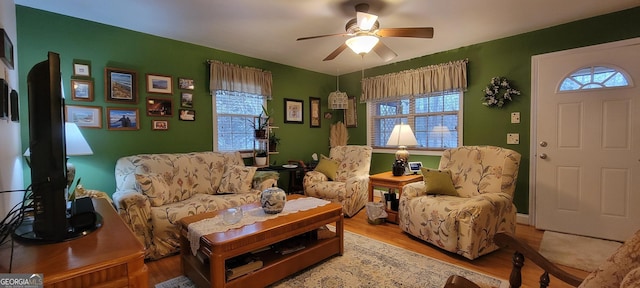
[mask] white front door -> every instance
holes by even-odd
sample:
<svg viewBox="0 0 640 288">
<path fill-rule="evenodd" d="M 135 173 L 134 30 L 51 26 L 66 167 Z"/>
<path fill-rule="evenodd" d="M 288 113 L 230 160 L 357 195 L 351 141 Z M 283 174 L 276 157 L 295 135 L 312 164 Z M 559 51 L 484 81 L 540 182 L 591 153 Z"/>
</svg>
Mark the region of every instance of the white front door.
<svg viewBox="0 0 640 288">
<path fill-rule="evenodd" d="M 532 85 L 534 92 L 534 100 L 532 104 L 533 122 L 532 164 L 535 205 L 535 226 L 541 229 L 615 240 L 626 240 L 640 227 L 640 38 L 542 55 L 533 57 Z M 560 83 L 568 76 L 581 69 L 590 67 L 609 67 L 626 73 L 630 87 L 584 89 L 567 92 L 559 92 Z"/>
</svg>

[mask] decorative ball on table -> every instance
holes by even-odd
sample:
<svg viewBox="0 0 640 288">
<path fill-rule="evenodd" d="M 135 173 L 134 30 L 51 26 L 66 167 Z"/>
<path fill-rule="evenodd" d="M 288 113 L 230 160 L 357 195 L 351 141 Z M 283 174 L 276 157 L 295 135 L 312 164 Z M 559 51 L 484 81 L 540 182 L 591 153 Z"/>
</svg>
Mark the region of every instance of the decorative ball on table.
<svg viewBox="0 0 640 288">
<path fill-rule="evenodd" d="M 482 104 L 488 107 L 502 107 L 507 103 L 513 101 L 513 96 L 520 95 L 521 93 L 520 91 L 512 88 L 508 81 L 506 77 L 493 77 L 490 82 L 483 91 L 485 95 L 482 97 L 483 102 Z"/>
<path fill-rule="evenodd" d="M 286 194 L 284 190 L 278 187 L 270 187 L 261 192 L 261 205 L 265 213 L 270 214 L 276 214 L 281 212 L 284 208 L 286 201 Z"/>
</svg>

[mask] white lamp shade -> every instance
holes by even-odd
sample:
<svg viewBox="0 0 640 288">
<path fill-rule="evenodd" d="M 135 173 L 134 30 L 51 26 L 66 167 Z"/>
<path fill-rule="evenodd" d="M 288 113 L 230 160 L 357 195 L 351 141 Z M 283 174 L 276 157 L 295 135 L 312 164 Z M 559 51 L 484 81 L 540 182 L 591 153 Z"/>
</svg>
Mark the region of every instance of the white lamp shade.
<svg viewBox="0 0 640 288">
<path fill-rule="evenodd" d="M 93 151 L 89 145 L 76 124 L 71 122 L 65 122 L 65 135 L 66 151 L 67 155 L 73 156 L 88 155 L 92 155 Z"/>
<path fill-rule="evenodd" d="M 405 146 L 413 146 L 418 145 L 417 139 L 416 139 L 414 134 L 411 128 L 408 124 L 397 124 L 392 131 L 390 138 L 388 139 L 387 146 L 398 146 L 396 147 Z"/>
<path fill-rule="evenodd" d="M 371 51 L 376 44 L 378 43 L 379 39 L 378 37 L 370 35 L 361 35 L 357 36 L 347 39 L 346 42 L 347 46 L 357 54 L 365 54 Z"/>
<path fill-rule="evenodd" d="M 87 141 L 86 141 L 78 127 L 75 123 L 67 122 L 65 124 L 65 139 L 66 155 L 71 156 L 92 155 L 93 152 Z M 27 148 L 23 155 L 26 157 L 30 157 L 30 150 L 31 149 Z"/>
</svg>

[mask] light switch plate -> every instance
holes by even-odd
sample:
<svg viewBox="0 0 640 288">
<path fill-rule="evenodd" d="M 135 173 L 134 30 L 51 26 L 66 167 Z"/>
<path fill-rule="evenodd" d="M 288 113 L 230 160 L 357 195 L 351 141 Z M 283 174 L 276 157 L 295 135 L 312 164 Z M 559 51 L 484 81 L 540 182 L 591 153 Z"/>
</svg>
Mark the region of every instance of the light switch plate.
<svg viewBox="0 0 640 288">
<path fill-rule="evenodd" d="M 507 144 L 519 144 L 519 133 L 508 133 L 507 136 Z"/>
<path fill-rule="evenodd" d="M 520 112 L 512 112 L 511 115 L 511 123 L 520 123 Z"/>
</svg>

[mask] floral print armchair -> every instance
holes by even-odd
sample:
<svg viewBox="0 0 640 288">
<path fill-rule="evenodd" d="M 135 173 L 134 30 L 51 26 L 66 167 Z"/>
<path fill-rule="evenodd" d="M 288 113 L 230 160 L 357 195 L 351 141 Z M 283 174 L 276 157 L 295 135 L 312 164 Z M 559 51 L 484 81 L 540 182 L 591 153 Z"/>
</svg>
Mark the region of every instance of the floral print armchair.
<svg viewBox="0 0 640 288">
<path fill-rule="evenodd" d="M 339 164 L 336 171 L 335 179 L 332 181 L 323 173 L 316 171 L 308 171 L 303 179 L 303 183 L 305 195 L 323 199 L 342 204 L 344 213 L 348 218 L 354 215 L 364 207 L 368 199 L 368 190 L 369 172 L 372 153 L 372 148 L 368 146 L 346 145 L 348 146 L 338 146 L 331 148 L 329 158 L 336 160 Z"/>
<path fill-rule="evenodd" d="M 400 198 L 399 217 L 399 225 L 402 230 L 410 234 L 445 250 L 459 254 L 471 260 L 498 249 L 492 238 L 498 232 L 515 233 L 516 211 L 513 199 L 521 156 L 518 152 L 500 147 L 488 146 L 464 146 L 445 150 L 439 163 L 438 170 L 449 170 L 457 196 L 439 195 L 427 195 L 425 181 L 412 183 L 403 187 L 403 192 Z"/>
</svg>

